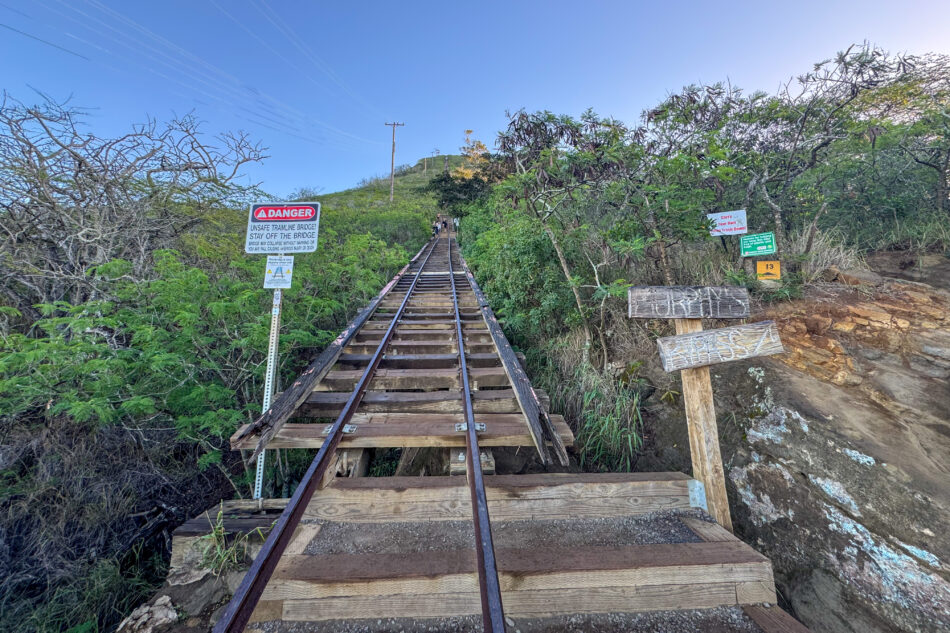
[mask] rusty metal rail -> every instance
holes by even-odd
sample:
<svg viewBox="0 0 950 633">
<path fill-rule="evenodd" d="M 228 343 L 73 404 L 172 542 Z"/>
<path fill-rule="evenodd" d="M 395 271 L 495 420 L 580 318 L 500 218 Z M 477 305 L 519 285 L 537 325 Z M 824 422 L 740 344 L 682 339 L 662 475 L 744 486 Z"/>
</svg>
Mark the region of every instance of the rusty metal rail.
<svg viewBox="0 0 950 633">
<path fill-rule="evenodd" d="M 458 349 L 467 445 L 466 467 L 473 508 L 473 519 L 475 530 L 477 562 L 484 628 L 487 633 L 504 633 L 505 625 L 500 586 L 494 552 L 487 499 L 482 469 L 467 366 L 462 324 L 460 314 L 454 269 L 452 263 L 452 239 L 448 237 L 448 265 L 454 310 L 454 317 Z"/>
<path fill-rule="evenodd" d="M 306 472 L 292 497 L 272 529 L 260 552 L 254 561 L 213 630 L 214 633 L 239 633 L 244 630 L 281 556 L 290 542 L 309 501 L 332 461 L 332 457 L 341 439 L 343 428 L 351 419 L 360 403 L 379 365 L 381 359 L 428 261 L 438 244 L 436 238 L 418 269 L 399 307 L 392 319 L 370 362 L 330 430 L 328 437 Z"/>
</svg>

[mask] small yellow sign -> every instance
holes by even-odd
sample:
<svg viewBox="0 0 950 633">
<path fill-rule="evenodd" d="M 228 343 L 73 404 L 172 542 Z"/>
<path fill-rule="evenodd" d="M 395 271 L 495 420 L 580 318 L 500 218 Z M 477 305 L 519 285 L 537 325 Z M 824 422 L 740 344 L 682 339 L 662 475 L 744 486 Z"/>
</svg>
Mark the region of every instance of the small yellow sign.
<svg viewBox="0 0 950 633">
<path fill-rule="evenodd" d="M 781 280 L 781 267 L 779 261 L 756 261 L 756 268 L 757 278 L 761 280 Z"/>
</svg>

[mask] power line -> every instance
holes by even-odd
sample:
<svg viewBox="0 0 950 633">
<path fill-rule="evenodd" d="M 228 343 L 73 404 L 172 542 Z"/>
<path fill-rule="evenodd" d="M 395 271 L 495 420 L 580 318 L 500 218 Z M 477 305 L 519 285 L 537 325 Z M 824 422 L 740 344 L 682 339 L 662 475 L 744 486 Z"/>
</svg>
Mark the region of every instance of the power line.
<svg viewBox="0 0 950 633">
<path fill-rule="evenodd" d="M 13 7 L 11 7 L 4 3 L 0 3 L 0 7 L 2 7 L 12 12 L 16 13 L 25 17 L 29 19 L 33 19 L 31 16 Z"/>
<path fill-rule="evenodd" d="M 250 101 L 244 90 L 251 90 L 236 78 L 133 21 L 94 1 L 90 3 L 101 11 L 111 14 L 145 35 L 147 39 L 136 39 L 124 31 L 61 0 L 55 0 L 60 4 L 86 18 L 87 22 L 57 10 L 52 7 L 47 8 L 101 37 L 103 41 L 110 41 L 142 55 L 153 63 L 145 63 L 128 56 L 123 58 L 142 67 L 151 73 L 222 104 L 221 110 L 234 113 L 232 109 L 242 102 L 252 103 L 259 115 L 265 112 L 284 121 L 276 124 L 286 129 L 269 128 L 318 144 L 317 140 L 300 136 L 307 134 L 301 127 L 299 123 L 312 124 L 314 120 L 306 118 L 304 114 L 279 102 L 273 103 L 280 112 L 258 98 Z M 90 21 L 96 23 L 116 34 L 111 35 L 91 25 Z M 155 64 L 171 69 L 173 77 L 161 72 Z M 323 138 L 320 142 L 346 146 L 340 141 L 333 141 Z M 110 56 L 120 57 L 108 49 L 97 47 Z M 109 65 L 95 60 L 90 60 L 112 69 L 117 70 Z M 347 133 L 332 129 L 343 136 Z M 199 85 L 187 84 L 183 79 Z M 241 119 L 248 120 L 245 116 L 237 115 Z M 158 44 L 149 43 L 148 38 Z M 131 44 L 124 40 L 131 40 Z"/>
<path fill-rule="evenodd" d="M 104 5 L 97 0 L 85 0 L 89 4 L 136 29 L 186 60 L 193 60 L 211 71 L 240 86 L 243 82 L 229 73 L 217 67 L 191 52 L 181 47 L 124 15 Z M 306 123 L 317 124 L 338 135 L 370 144 L 377 143 L 340 129 L 311 115 L 289 107 L 265 93 L 260 92 L 251 86 L 244 85 L 245 89 L 252 90 L 260 99 L 272 103 L 276 108 L 285 110 L 290 114 L 300 117 Z M 209 78 L 218 83 L 223 83 L 220 79 L 210 76 Z M 332 75 L 332 71 L 325 71 Z M 275 112 L 271 114 L 281 116 Z"/>
<path fill-rule="evenodd" d="M 379 110 L 349 88 L 343 80 L 339 78 L 329 65 L 318 56 L 314 52 L 272 8 L 268 5 L 266 0 L 259 0 L 261 6 L 256 5 L 257 0 L 249 0 L 276 28 L 287 36 L 298 50 L 350 97 L 374 113 L 381 114 Z"/>
<path fill-rule="evenodd" d="M 70 54 L 85 60 L 88 61 L 92 61 L 90 58 L 58 45 L 41 38 L 32 35 L 23 31 L 17 29 L 6 24 L 0 23 L 0 26 L 19 34 Z"/>
</svg>

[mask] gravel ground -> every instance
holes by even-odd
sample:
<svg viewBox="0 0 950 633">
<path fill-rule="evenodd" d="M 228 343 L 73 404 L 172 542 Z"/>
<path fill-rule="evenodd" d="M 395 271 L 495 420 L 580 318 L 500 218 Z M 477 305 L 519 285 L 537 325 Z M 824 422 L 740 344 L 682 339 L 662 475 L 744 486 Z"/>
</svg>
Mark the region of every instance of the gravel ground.
<svg viewBox="0 0 950 633">
<path fill-rule="evenodd" d="M 634 631 L 638 633 L 762 633 L 761 629 L 738 607 L 721 607 L 715 609 L 602 614 L 508 620 L 508 633 L 628 633 Z M 257 625 L 265 633 L 473 633 L 483 631 L 481 617 L 474 616 L 442 619 L 393 619 L 336 621 L 302 623 L 270 622 Z"/>
<path fill-rule="evenodd" d="M 601 519 L 507 521 L 491 523 L 495 548 L 531 548 L 543 542 L 548 547 L 641 545 L 663 543 L 695 543 L 701 540 L 677 518 L 688 517 L 709 520 L 708 515 L 699 510 L 657 512 L 641 516 Z M 441 521 L 437 522 L 406 522 L 382 524 L 375 523 L 367 524 L 327 522 L 306 549 L 305 554 L 356 554 L 420 552 L 472 548 L 474 537 L 472 523 L 468 521 Z"/>
</svg>

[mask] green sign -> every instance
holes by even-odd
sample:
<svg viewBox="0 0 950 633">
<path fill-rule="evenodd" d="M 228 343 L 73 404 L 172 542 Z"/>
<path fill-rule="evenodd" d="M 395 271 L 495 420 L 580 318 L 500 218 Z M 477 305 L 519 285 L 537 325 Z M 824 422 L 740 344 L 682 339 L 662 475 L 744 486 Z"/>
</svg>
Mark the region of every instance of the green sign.
<svg viewBox="0 0 950 633">
<path fill-rule="evenodd" d="M 747 257 L 774 254 L 776 251 L 774 232 L 767 233 L 751 234 L 744 235 L 740 237 L 740 252 L 742 257 Z"/>
</svg>

